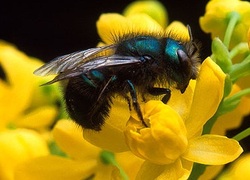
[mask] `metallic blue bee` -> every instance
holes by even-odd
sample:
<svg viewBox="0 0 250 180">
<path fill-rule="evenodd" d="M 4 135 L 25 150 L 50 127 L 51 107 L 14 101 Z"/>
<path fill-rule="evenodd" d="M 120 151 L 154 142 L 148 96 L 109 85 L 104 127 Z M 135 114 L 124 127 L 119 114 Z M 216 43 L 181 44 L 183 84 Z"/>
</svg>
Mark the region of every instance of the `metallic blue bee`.
<svg viewBox="0 0 250 180">
<path fill-rule="evenodd" d="M 162 100 L 165 104 L 169 99 L 172 92 L 167 88 L 160 88 L 166 86 L 166 84 L 179 90 L 183 93 L 188 85 L 190 80 L 197 77 L 198 66 L 200 62 L 199 57 L 199 49 L 197 45 L 193 40 L 189 26 L 188 26 L 190 38 L 190 42 L 180 42 L 174 38 L 166 37 L 156 37 L 152 35 L 137 35 L 129 34 L 117 39 L 115 43 L 107 46 L 93 48 L 73 53 L 58 57 L 36 70 L 34 74 L 43 76 L 53 74 L 57 74 L 56 78 L 45 84 L 50 84 L 59 81 L 68 80 L 65 88 L 64 97 L 66 102 L 68 113 L 73 120 L 84 128 L 99 131 L 104 123 L 106 118 L 109 114 L 112 103 L 112 99 L 118 95 L 123 97 L 128 100 L 129 108 L 133 107 L 144 125 L 147 126 L 143 119 L 138 100 L 138 94 L 145 100 L 146 95 L 151 95 L 155 96 L 164 95 Z"/>
</svg>

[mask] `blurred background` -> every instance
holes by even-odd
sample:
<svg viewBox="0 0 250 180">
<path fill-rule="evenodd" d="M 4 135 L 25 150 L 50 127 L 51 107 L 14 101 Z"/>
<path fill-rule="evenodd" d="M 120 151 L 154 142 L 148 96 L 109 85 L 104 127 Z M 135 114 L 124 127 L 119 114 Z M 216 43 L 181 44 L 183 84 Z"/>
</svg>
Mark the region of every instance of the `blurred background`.
<svg viewBox="0 0 250 180">
<path fill-rule="evenodd" d="M 95 0 L 87 1 L 83 0 L 63 1 L 53 0 L 55 1 L 5 1 L 7 0 L 1 2 L 0 9 L 0 39 L 4 40 L 13 44 L 20 50 L 31 56 L 41 59 L 42 61 L 47 62 L 56 57 L 62 55 L 76 51 L 83 50 L 88 48 L 95 47 L 100 40 L 97 33 L 95 24 L 101 13 L 114 12 L 121 13 L 128 4 L 134 1 L 116 0 Z M 201 55 L 202 59 L 210 55 L 210 45 L 211 40 L 209 35 L 202 32 L 199 26 L 199 17 L 203 15 L 205 11 L 205 6 L 209 0 L 204 0 L 200 1 L 196 0 L 163 0 L 159 1 L 164 4 L 168 12 L 170 23 L 174 20 L 178 20 L 191 26 L 194 38 L 199 40 L 202 44 L 202 51 Z M 246 138 L 241 142 L 250 149 L 248 143 L 250 138 Z M 242 129 L 249 127 L 248 119 L 243 122 Z M 229 137 L 231 137 L 240 131 L 236 130 L 234 131 L 230 131 Z"/>
<path fill-rule="evenodd" d="M 128 4 L 133 1 L 102 0 L 82 1 L 84 0 L 64 1 L 58 1 L 56 0 L 47 2 L 45 1 L 5 1 L 0 5 L 0 38 L 16 45 L 21 50 L 31 56 L 37 57 L 46 62 L 57 56 L 73 52 L 74 51 L 83 50 L 91 47 L 95 47 L 100 40 L 96 31 L 96 27 L 95 23 L 101 13 L 112 12 L 116 12 L 121 13 Z M 203 50 L 202 57 L 206 57 L 209 53 L 210 46 L 209 41 L 209 36 L 201 31 L 199 27 L 199 17 L 204 14 L 205 4 L 209 1 L 205 0 L 201 1 L 193 0 L 188 1 L 184 0 L 174 1 L 176 0 L 162 0 L 161 2 L 164 4 L 168 11 L 170 22 L 174 20 L 178 20 L 191 26 L 194 37 L 202 42 L 203 46 Z"/>
</svg>

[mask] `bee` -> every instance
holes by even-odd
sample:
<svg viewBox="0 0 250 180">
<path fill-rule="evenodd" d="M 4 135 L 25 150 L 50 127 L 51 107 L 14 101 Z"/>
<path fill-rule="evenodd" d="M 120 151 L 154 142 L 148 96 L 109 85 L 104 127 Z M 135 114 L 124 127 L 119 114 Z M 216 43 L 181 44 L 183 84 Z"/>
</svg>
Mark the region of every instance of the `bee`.
<svg viewBox="0 0 250 180">
<path fill-rule="evenodd" d="M 147 95 L 159 96 L 163 95 L 162 101 L 166 104 L 171 95 L 170 87 L 174 87 L 184 93 L 191 79 L 196 79 L 197 75 L 198 67 L 200 63 L 198 45 L 193 39 L 189 25 L 188 27 L 190 39 L 188 42 L 182 42 L 170 36 L 164 37 L 159 37 L 155 35 L 137 35 L 129 34 L 117 39 L 115 43 L 109 45 L 87 49 L 58 57 L 49 62 L 36 70 L 34 74 L 42 76 L 53 74 L 57 75 L 55 78 L 46 84 L 50 84 L 67 79 L 67 83 L 64 90 L 64 96 L 68 113 L 71 118 L 78 124 L 84 128 L 99 131 L 104 123 L 109 114 L 112 103 L 112 98 L 119 96 L 124 97 L 128 102 L 128 109 L 134 108 L 143 125 L 147 126 L 143 119 L 143 117 L 138 100 L 139 94 L 144 100 Z M 169 87 L 164 87 L 168 83 Z"/>
</svg>

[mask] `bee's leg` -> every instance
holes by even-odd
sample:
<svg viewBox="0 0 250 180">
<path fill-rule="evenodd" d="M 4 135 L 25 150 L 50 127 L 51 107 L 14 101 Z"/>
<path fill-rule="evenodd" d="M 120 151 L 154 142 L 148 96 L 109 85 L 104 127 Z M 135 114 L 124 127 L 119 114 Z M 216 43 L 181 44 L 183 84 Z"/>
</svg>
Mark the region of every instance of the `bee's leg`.
<svg viewBox="0 0 250 180">
<path fill-rule="evenodd" d="M 116 76 L 111 76 L 110 78 L 103 88 L 99 94 L 98 99 L 97 97 L 97 101 L 99 101 L 104 92 L 107 88 L 111 81 L 112 82 L 116 80 Z"/>
<path fill-rule="evenodd" d="M 153 95 L 157 96 L 165 94 L 166 95 L 162 98 L 162 102 L 165 104 L 167 103 L 171 96 L 171 90 L 166 88 L 161 88 L 151 87 L 153 88 L 149 88 L 148 91 L 151 95 Z"/>
<path fill-rule="evenodd" d="M 125 99 L 127 102 L 129 106 L 129 110 L 131 111 L 132 110 L 131 103 L 129 96 L 125 95 L 125 97 L 124 95 Z"/>
<path fill-rule="evenodd" d="M 141 120 L 143 125 L 147 127 L 148 127 L 143 118 L 142 111 L 141 113 L 140 105 L 139 105 L 136 93 L 136 90 L 133 84 L 130 80 L 125 81 L 128 83 L 129 87 L 129 91 L 132 98 L 132 103 L 135 110 L 138 116 Z"/>
<path fill-rule="evenodd" d="M 146 102 L 146 98 L 144 93 L 142 93 L 141 96 L 143 102 Z"/>
<path fill-rule="evenodd" d="M 82 74 L 81 77 L 85 83 L 92 87 L 97 88 L 97 85 L 89 78 L 84 74 Z"/>
</svg>

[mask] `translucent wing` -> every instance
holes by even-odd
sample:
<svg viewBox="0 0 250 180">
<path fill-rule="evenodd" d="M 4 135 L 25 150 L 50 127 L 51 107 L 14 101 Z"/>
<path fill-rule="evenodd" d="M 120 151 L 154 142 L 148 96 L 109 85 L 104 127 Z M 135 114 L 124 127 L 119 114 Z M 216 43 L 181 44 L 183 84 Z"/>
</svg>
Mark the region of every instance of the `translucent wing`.
<svg viewBox="0 0 250 180">
<path fill-rule="evenodd" d="M 138 64 L 143 62 L 137 57 L 129 56 L 122 56 L 114 54 L 116 49 L 116 45 L 107 46 L 94 48 L 92 48 L 87 50 L 76 52 L 55 58 L 51 62 L 47 63 L 41 67 L 34 71 L 34 74 L 42 76 L 45 76 L 53 74 L 57 74 L 57 76 L 51 81 L 45 84 L 50 84 L 61 80 L 71 78 L 87 72 L 91 70 L 100 68 L 104 67 L 117 66 L 124 66 L 130 64 Z"/>
<path fill-rule="evenodd" d="M 108 49 L 113 50 L 114 50 L 114 46 L 112 45 L 110 46 L 108 46 L 93 48 L 82 51 L 76 52 L 71 53 L 66 55 L 60 56 L 47 63 L 41 67 L 34 71 L 35 76 L 36 75 L 45 76 L 53 74 L 58 74 L 62 72 L 69 70 L 67 69 L 72 69 L 80 65 L 81 64 L 83 64 L 92 59 L 96 57 L 102 52 L 103 52 Z"/>
</svg>

